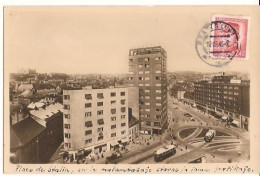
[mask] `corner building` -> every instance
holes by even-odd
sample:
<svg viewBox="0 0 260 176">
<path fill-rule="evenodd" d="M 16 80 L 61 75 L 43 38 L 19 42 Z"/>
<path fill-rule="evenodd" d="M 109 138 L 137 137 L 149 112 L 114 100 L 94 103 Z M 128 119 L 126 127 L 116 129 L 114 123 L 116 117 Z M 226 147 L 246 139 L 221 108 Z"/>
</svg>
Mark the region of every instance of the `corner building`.
<svg viewBox="0 0 260 176">
<path fill-rule="evenodd" d="M 151 47 L 134 49 L 129 49 L 129 70 L 128 85 L 130 86 L 139 87 L 139 108 L 140 112 L 139 116 L 141 121 L 141 133 L 148 134 L 161 134 L 167 127 L 167 85 L 166 64 L 167 52 L 160 46 L 155 47 Z"/>
<path fill-rule="evenodd" d="M 66 151 L 71 151 L 88 150 L 93 152 L 98 153 L 113 149 L 120 144 L 117 142 L 124 142 L 128 141 L 128 132 L 129 134 L 128 125 L 128 88 L 115 88 L 99 89 L 85 88 L 81 90 L 63 90 L 64 118 L 64 147 Z"/>
</svg>

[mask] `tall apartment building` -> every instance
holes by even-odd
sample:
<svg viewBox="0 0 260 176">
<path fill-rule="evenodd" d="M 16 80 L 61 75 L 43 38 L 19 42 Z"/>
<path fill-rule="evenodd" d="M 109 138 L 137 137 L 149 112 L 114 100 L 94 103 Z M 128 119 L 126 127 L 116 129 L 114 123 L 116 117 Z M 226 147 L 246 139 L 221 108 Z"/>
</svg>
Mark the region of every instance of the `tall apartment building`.
<svg viewBox="0 0 260 176">
<path fill-rule="evenodd" d="M 222 75 L 220 76 L 214 76 L 211 81 L 203 81 L 195 82 L 194 85 L 195 89 L 194 93 L 194 97 L 197 108 L 198 108 L 210 114 L 214 114 L 216 113 L 223 117 L 227 117 L 233 119 L 236 125 L 248 131 L 249 127 L 250 105 L 249 101 L 249 96 L 250 86 L 248 81 L 243 81 L 233 76 L 228 76 Z"/>
<path fill-rule="evenodd" d="M 128 141 L 128 132 L 129 134 L 128 125 L 128 88 L 116 88 L 112 87 L 104 89 L 92 89 L 91 87 L 87 87 L 80 90 L 63 90 L 64 118 L 64 147 L 66 151 L 78 151 L 82 150 L 97 153 L 118 147 L 119 143 L 124 143 Z M 138 93 L 138 89 L 134 91 Z"/>
<path fill-rule="evenodd" d="M 166 62 L 167 54 L 165 50 L 160 46 L 155 47 L 151 47 L 134 49 L 129 49 L 129 70 L 128 85 L 130 86 L 139 87 L 139 105 L 141 125 L 141 132 L 148 134 L 161 134 L 167 126 L 167 83 Z"/>
</svg>

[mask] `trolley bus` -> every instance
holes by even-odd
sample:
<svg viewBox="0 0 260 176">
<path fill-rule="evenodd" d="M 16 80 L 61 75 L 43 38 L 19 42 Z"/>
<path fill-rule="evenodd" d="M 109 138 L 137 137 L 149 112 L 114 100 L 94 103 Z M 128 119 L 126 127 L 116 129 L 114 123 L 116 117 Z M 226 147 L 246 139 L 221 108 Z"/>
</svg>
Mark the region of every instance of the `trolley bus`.
<svg viewBox="0 0 260 176">
<path fill-rule="evenodd" d="M 216 131 L 212 129 L 213 130 L 209 130 L 206 134 L 204 138 L 205 142 L 211 142 L 215 135 Z"/>
<path fill-rule="evenodd" d="M 176 152 L 176 146 L 172 145 L 167 145 L 169 146 L 164 146 L 164 147 L 159 149 L 155 152 L 154 159 L 156 162 L 160 162 L 169 157 L 175 154 Z"/>
</svg>

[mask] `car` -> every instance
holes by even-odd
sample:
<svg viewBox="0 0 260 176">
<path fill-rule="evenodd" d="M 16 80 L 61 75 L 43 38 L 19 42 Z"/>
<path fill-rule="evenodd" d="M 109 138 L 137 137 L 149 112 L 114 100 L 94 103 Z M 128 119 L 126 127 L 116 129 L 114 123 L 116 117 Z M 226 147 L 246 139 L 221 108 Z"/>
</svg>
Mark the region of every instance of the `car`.
<svg viewBox="0 0 260 176">
<path fill-rule="evenodd" d="M 178 138 L 173 134 L 170 134 L 170 137 L 175 140 Z"/>
<path fill-rule="evenodd" d="M 111 156 L 107 157 L 106 158 L 105 163 L 108 164 L 115 164 L 116 163 L 116 159 L 123 157 L 122 156 L 122 154 L 117 152 L 118 153 L 113 153 Z"/>
<path fill-rule="evenodd" d="M 190 118 L 190 121 L 195 121 L 195 119 L 194 118 Z"/>
<path fill-rule="evenodd" d="M 184 113 L 184 116 L 188 117 L 192 117 L 193 116 L 188 113 Z"/>
</svg>

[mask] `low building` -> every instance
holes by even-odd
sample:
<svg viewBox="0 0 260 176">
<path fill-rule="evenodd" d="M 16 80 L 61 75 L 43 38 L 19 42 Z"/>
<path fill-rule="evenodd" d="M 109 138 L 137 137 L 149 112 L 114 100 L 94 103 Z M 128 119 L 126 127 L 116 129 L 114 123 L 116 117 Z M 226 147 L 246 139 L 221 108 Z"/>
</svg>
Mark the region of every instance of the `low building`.
<svg viewBox="0 0 260 176">
<path fill-rule="evenodd" d="M 56 104 L 52 104 L 48 106 L 37 107 L 30 111 L 30 117 L 27 118 L 11 126 L 11 152 L 15 155 L 11 159 L 12 162 L 17 163 L 46 163 L 57 149 L 63 141 L 63 120 L 62 105 L 57 103 Z"/>
</svg>

